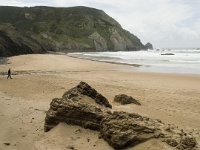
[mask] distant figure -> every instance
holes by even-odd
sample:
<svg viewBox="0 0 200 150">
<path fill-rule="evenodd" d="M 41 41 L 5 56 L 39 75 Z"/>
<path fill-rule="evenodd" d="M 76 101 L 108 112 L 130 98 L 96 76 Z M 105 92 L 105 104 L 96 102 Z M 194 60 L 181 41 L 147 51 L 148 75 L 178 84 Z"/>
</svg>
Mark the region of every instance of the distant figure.
<svg viewBox="0 0 200 150">
<path fill-rule="evenodd" d="M 11 74 L 11 69 L 9 67 L 7 79 L 10 79 L 8 78 L 12 79 Z"/>
</svg>

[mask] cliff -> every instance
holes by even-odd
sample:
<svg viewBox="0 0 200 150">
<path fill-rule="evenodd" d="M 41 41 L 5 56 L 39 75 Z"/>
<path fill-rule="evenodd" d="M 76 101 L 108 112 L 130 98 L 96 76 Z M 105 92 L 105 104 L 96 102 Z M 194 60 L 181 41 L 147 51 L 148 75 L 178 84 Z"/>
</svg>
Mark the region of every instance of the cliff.
<svg viewBox="0 0 200 150">
<path fill-rule="evenodd" d="M 118 51 L 133 50 L 148 49 L 141 42 L 139 38 L 127 31 L 122 28 L 119 23 L 109 16 L 103 11 L 97 9 L 79 6 L 79 7 L 62 8 L 46 7 L 42 6 L 34 7 L 18 7 L 0 6 L 0 56 L 7 56 L 30 53 L 43 53 L 47 51 L 62 51 L 66 52 L 81 51 Z"/>
</svg>

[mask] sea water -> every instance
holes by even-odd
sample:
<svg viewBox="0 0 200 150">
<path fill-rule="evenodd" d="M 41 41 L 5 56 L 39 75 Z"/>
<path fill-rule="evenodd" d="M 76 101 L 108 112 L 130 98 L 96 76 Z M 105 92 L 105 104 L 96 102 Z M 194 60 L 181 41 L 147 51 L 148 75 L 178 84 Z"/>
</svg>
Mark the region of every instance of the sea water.
<svg viewBox="0 0 200 150">
<path fill-rule="evenodd" d="M 198 49 L 155 49 L 157 50 L 152 50 L 130 51 L 126 52 L 122 51 L 114 52 L 95 52 L 73 53 L 68 54 L 70 55 L 76 57 L 94 60 L 101 61 L 111 62 L 116 63 L 120 63 L 132 65 L 138 65 L 141 67 L 133 68 L 139 70 L 137 71 L 150 72 L 172 73 L 191 74 L 200 74 L 200 50 Z"/>
</svg>

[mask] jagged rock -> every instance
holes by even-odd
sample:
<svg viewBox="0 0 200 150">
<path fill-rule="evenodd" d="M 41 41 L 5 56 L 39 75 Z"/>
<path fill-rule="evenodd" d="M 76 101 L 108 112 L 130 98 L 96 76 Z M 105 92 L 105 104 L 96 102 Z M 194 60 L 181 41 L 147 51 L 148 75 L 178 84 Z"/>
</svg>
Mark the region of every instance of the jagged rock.
<svg viewBox="0 0 200 150">
<path fill-rule="evenodd" d="M 158 127 L 152 126 L 153 121 L 149 119 L 136 114 L 123 112 L 114 112 L 114 113 L 106 115 L 103 119 L 101 123 L 102 128 L 101 128 L 100 132 L 102 137 L 113 147 L 117 149 L 125 148 L 128 147 L 136 145 L 152 138 L 154 138 L 159 137 L 160 133 L 160 131 Z"/>
<path fill-rule="evenodd" d="M 104 96 L 99 93 L 93 88 L 86 83 L 84 82 L 80 82 L 77 86 L 71 89 L 65 93 L 64 92 L 63 99 L 71 99 L 75 101 L 77 101 L 81 100 L 81 99 L 83 95 L 92 98 L 91 100 L 96 102 L 96 103 L 106 107 L 112 108 L 112 106 Z"/>
<path fill-rule="evenodd" d="M 121 95 L 117 95 L 114 97 L 114 101 L 119 103 L 123 105 L 129 104 L 133 103 L 137 105 L 141 105 L 137 100 L 130 96 L 128 96 L 124 94 L 119 94 Z"/>
<path fill-rule="evenodd" d="M 82 103 L 68 99 L 62 99 L 56 98 L 54 99 L 53 99 L 50 105 L 50 109 L 48 111 L 46 115 L 45 122 L 44 130 L 47 131 L 48 131 L 58 124 L 58 123 L 63 122 L 68 123 L 66 124 L 78 125 L 82 127 L 87 128 L 94 130 L 99 130 L 100 128 L 100 123 L 103 118 L 103 111 L 98 107 L 93 105 L 85 104 L 87 103 Z"/>
<path fill-rule="evenodd" d="M 107 99 L 86 83 L 84 82 L 80 82 L 77 86 L 64 93 L 64 95 L 60 98 L 54 98 L 51 103 L 49 111 L 47 113 L 45 121 L 45 131 L 49 130 L 55 126 L 60 122 L 65 122 L 69 124 L 73 124 L 82 126 L 82 127 L 91 129 L 95 130 L 99 130 L 100 126 L 100 122 L 103 117 L 103 109 L 100 109 L 102 106 L 110 108 L 112 107 L 109 103 Z"/>
</svg>

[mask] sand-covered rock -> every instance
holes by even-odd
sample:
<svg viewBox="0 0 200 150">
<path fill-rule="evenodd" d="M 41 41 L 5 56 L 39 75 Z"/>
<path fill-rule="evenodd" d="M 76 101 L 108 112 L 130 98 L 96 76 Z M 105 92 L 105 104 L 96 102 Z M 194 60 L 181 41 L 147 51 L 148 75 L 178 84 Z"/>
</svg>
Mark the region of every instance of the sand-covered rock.
<svg viewBox="0 0 200 150">
<path fill-rule="evenodd" d="M 132 103 L 137 105 L 141 105 L 140 102 L 132 97 L 125 94 L 119 94 L 121 95 L 117 95 L 114 97 L 114 101 L 119 103 L 123 105 L 129 104 L 133 104 Z"/>
</svg>

